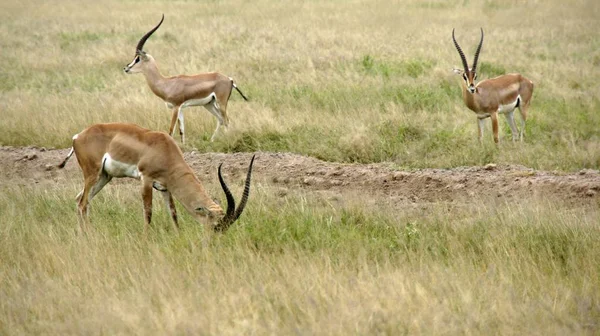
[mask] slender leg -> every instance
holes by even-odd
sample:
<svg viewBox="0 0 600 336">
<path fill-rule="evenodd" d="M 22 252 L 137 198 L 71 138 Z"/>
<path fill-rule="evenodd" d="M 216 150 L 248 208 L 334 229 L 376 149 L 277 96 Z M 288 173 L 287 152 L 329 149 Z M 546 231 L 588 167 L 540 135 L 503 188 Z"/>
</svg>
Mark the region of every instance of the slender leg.
<svg viewBox="0 0 600 336">
<path fill-rule="evenodd" d="M 483 136 L 484 133 L 485 119 L 481 118 L 478 118 L 478 139 L 481 145 Z"/>
<path fill-rule="evenodd" d="M 183 144 L 185 144 L 184 127 L 184 122 L 183 105 L 179 108 L 178 113 L 179 128 L 181 139 Z"/>
<path fill-rule="evenodd" d="M 498 116 L 497 111 L 493 111 L 495 112 L 490 113 L 490 115 L 492 122 L 492 127 L 494 142 L 497 144 L 499 142 L 498 131 Z"/>
<path fill-rule="evenodd" d="M 91 190 L 88 199 L 88 204 L 98 192 L 101 191 L 104 186 L 112 180 L 112 177 L 107 175 L 106 173 L 101 173 L 98 179 L 98 180 Z"/>
<path fill-rule="evenodd" d="M 79 202 L 80 201 L 82 196 L 83 196 L 84 190 L 83 190 L 79 192 L 76 197 L 76 202 Z"/>
<path fill-rule="evenodd" d="M 214 99 L 212 102 L 204 106 L 207 110 L 217 118 L 217 125 L 211 137 L 210 141 L 213 142 L 217 134 L 220 127 L 223 123 L 224 122 L 223 117 L 220 111 L 218 102 Z"/>
<path fill-rule="evenodd" d="M 78 195 L 78 210 L 80 226 L 82 232 L 85 232 L 85 227 L 87 226 L 88 222 L 87 214 L 89 209 L 88 205 L 88 196 L 90 191 L 95 184 L 98 178 L 97 176 L 89 176 L 84 183 L 84 189 Z"/>
<path fill-rule="evenodd" d="M 518 133 L 518 131 L 514 118 L 514 110 L 506 113 L 505 116 L 509 125 L 511 129 L 512 136 L 512 140 L 513 142 L 517 140 L 519 136 L 517 133 Z"/>
<path fill-rule="evenodd" d="M 169 130 L 169 134 L 173 137 L 173 133 L 174 131 L 175 125 L 178 119 L 178 114 L 180 106 L 174 106 L 172 110 L 172 115 L 171 122 Z"/>
<path fill-rule="evenodd" d="M 93 198 L 112 178 L 105 173 L 100 173 L 99 175 L 93 178 L 87 179 L 85 185 L 84 190 L 77 195 L 79 213 L 81 222 L 80 224 L 83 231 L 88 222 L 88 218 L 89 204 Z"/>
<path fill-rule="evenodd" d="M 524 132 L 525 130 L 525 126 L 527 118 L 527 114 L 528 104 L 523 104 L 518 107 L 519 109 L 520 114 L 521 118 L 521 127 L 520 131 L 519 136 L 520 141 L 523 141 Z"/>
<path fill-rule="evenodd" d="M 167 208 L 170 212 L 172 220 L 173 220 L 175 231 L 178 231 L 179 228 L 177 214 L 176 208 L 171 193 L 167 191 L 162 191 L 161 193 L 165 201 Z"/>
<path fill-rule="evenodd" d="M 151 180 L 145 179 L 142 176 L 142 195 L 144 212 L 145 224 L 145 230 L 147 233 L 152 217 L 152 188 L 153 184 Z"/>
</svg>

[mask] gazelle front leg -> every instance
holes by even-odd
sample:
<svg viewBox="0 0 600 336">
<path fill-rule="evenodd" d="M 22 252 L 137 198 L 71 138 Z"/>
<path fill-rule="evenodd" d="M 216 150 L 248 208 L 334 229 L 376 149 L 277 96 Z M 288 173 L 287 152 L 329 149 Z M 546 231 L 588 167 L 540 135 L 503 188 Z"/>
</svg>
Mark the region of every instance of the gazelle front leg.
<svg viewBox="0 0 600 336">
<path fill-rule="evenodd" d="M 170 105 L 173 106 L 172 111 L 172 117 L 169 130 L 169 133 L 173 138 L 174 136 L 175 125 L 179 119 L 179 126 L 180 134 L 182 141 L 182 143 L 185 143 L 184 132 L 184 124 L 183 126 L 184 120 L 183 113 L 182 108 L 183 110 L 183 105 L 180 105 L 176 106 Z"/>
<path fill-rule="evenodd" d="M 492 128 L 494 141 L 497 145 L 499 141 L 498 128 L 498 115 L 497 111 L 493 111 L 495 112 L 490 113 L 490 115 L 492 122 Z"/>
<path fill-rule="evenodd" d="M 178 222 L 176 207 L 175 206 L 174 201 L 170 192 L 165 190 L 166 191 L 163 191 L 161 189 L 161 193 L 165 201 L 166 206 L 170 213 L 174 224 L 175 231 L 178 231 L 179 227 Z"/>
<path fill-rule="evenodd" d="M 485 122 L 485 118 L 481 118 L 479 116 L 477 120 L 478 122 L 478 139 L 480 144 L 482 144 L 482 140 L 484 132 Z"/>
</svg>

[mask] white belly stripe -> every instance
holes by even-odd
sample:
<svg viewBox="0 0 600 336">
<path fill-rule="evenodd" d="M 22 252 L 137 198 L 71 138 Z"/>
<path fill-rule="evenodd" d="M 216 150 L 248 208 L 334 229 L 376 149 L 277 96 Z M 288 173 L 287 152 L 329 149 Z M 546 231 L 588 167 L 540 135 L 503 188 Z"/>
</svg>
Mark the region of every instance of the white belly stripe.
<svg viewBox="0 0 600 336">
<path fill-rule="evenodd" d="M 129 177 L 138 179 L 141 178 L 141 174 L 137 167 L 138 165 L 125 163 L 113 159 L 107 152 L 103 157 L 103 168 L 105 172 L 109 175 L 113 177 Z"/>
</svg>

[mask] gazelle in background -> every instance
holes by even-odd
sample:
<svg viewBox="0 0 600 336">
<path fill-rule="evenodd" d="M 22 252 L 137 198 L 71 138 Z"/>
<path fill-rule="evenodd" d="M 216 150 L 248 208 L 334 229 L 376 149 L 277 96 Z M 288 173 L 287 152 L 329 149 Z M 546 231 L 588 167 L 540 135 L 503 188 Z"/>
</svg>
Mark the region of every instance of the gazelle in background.
<svg viewBox="0 0 600 336">
<path fill-rule="evenodd" d="M 170 77 L 164 77 L 160 72 L 154 58 L 143 50 L 145 42 L 160 26 L 165 18 L 163 13 L 161 21 L 141 38 L 138 43 L 133 61 L 124 68 L 124 72 L 129 74 L 141 72 L 145 77 L 148 84 L 153 93 L 162 99 L 172 111 L 172 117 L 168 134 L 173 135 L 175 124 L 179 120 L 179 129 L 182 142 L 185 143 L 183 109 L 190 106 L 203 106 L 217 118 L 217 126 L 211 137 L 211 143 L 222 125 L 226 127 L 230 124 L 227 112 L 227 104 L 234 87 L 247 102 L 248 99 L 236 85 L 233 79 L 217 72 L 203 73 L 195 75 L 181 75 Z"/>
<path fill-rule="evenodd" d="M 238 208 L 235 210 L 235 201 L 221 174 L 221 164 L 218 169 L 218 178 L 227 200 L 227 211 L 224 213 L 222 208 L 211 199 L 189 165 L 185 162 L 181 151 L 171 136 L 163 132 L 150 131 L 133 124 L 110 123 L 92 125 L 73 137 L 73 145 L 67 156 L 58 167 L 63 168 L 74 152 L 84 177 L 84 189 L 76 196 L 82 228 L 86 225 L 89 203 L 93 198 L 112 178 L 128 177 L 140 180 L 142 184 L 142 194 L 146 228 L 150 225 L 152 214 L 152 196 L 153 188 L 160 191 L 165 200 L 176 228 L 178 228 L 177 215 L 173 197 L 181 202 L 187 211 L 196 219 L 207 224 L 216 231 L 225 231 L 241 214 L 249 197 L 251 175 L 254 157 L 250 161 L 242 197 Z"/>
<path fill-rule="evenodd" d="M 474 83 L 477 78 L 476 69 L 483 42 L 483 29 L 481 29 L 481 38 L 474 57 L 472 68 L 469 68 L 467 61 L 463 52 L 455 38 L 453 28 L 452 35 L 453 41 L 462 61 L 463 69 L 454 69 L 455 73 L 462 75 L 463 80 L 462 87 L 464 101 L 468 108 L 477 114 L 478 122 L 478 136 L 480 143 L 483 137 L 484 119 L 490 117 L 492 121 L 492 126 L 494 142 L 498 144 L 498 112 L 505 115 L 510 126 L 513 141 L 517 140 L 517 134 L 518 130 L 514 118 L 514 112 L 515 108 L 519 108 L 521 119 L 521 128 L 518 137 L 522 142 L 527 116 L 527 111 L 529 107 L 533 91 L 533 82 L 517 73 L 502 75 L 494 78 L 481 81 L 475 85 Z"/>
</svg>

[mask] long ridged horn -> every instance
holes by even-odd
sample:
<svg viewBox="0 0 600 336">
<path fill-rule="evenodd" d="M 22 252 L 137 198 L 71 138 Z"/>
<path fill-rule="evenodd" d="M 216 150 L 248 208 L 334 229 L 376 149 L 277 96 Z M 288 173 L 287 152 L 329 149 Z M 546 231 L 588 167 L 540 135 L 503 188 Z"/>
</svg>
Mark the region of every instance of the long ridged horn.
<svg viewBox="0 0 600 336">
<path fill-rule="evenodd" d="M 473 73 L 474 71 L 475 73 L 478 62 L 478 58 L 482 47 L 484 35 L 482 27 L 481 30 L 481 37 L 480 42 L 475 53 L 472 70 Z"/>
<path fill-rule="evenodd" d="M 226 213 L 221 222 L 228 222 L 233 217 L 235 210 L 235 200 L 233 196 L 225 182 L 222 176 L 221 170 L 222 168 L 222 163 L 221 163 L 218 168 L 218 178 L 221 186 L 225 194 L 227 201 L 227 208 Z M 220 222 L 219 225 L 221 225 Z"/>
<path fill-rule="evenodd" d="M 136 48 L 136 53 L 139 52 L 143 51 L 143 47 L 147 39 L 159 28 L 162 23 L 164 19 L 164 14 L 163 14 L 161 19 L 157 26 L 156 26 L 151 30 L 148 32 L 140 39 Z"/>
<path fill-rule="evenodd" d="M 237 220 L 243 211 L 246 205 L 249 196 L 251 177 L 251 172 L 253 164 L 255 158 L 255 154 L 253 156 L 250 163 L 246 179 L 243 193 L 238 208 L 236 209 L 233 221 Z"/>
<path fill-rule="evenodd" d="M 455 46 L 461 58 L 463 65 L 463 66 L 465 73 L 468 73 L 469 69 L 468 68 L 468 64 L 465 56 L 463 52 L 455 38 L 455 34 L 454 33 L 455 29 L 453 28 L 452 34 L 452 38 Z"/>
<path fill-rule="evenodd" d="M 249 196 L 251 180 L 251 176 L 253 165 L 255 159 L 255 155 L 253 155 L 249 166 L 245 183 L 243 194 L 238 207 L 234 212 L 235 205 L 235 201 L 221 174 L 221 169 L 222 163 L 219 167 L 218 176 L 219 174 L 219 181 L 222 187 L 227 199 L 227 208 L 226 213 L 222 220 L 215 226 L 215 231 L 225 232 L 240 216 L 244 209 L 247 203 Z"/>
</svg>

